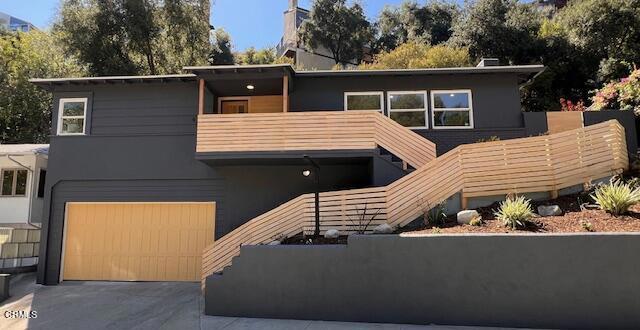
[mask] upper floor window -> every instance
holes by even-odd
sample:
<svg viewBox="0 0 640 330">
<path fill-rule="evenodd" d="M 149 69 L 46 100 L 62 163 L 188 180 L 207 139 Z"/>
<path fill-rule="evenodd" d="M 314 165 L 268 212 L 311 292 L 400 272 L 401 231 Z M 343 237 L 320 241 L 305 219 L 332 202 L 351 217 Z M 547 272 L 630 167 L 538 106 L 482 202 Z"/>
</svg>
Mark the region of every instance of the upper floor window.
<svg viewBox="0 0 640 330">
<path fill-rule="evenodd" d="M 383 112 L 384 103 L 383 92 L 344 92 L 344 110 L 373 110 Z"/>
<path fill-rule="evenodd" d="M 427 128 L 427 91 L 395 91 L 393 92 L 388 92 L 388 114 L 391 119 L 408 128 Z"/>
<path fill-rule="evenodd" d="M 432 116 L 433 127 L 437 129 L 440 128 L 473 128 L 472 94 L 470 90 L 440 90 L 431 92 Z"/>
<path fill-rule="evenodd" d="M 85 133 L 87 105 L 87 98 L 63 98 L 60 99 L 58 115 L 58 122 L 57 135 L 81 135 Z"/>
<path fill-rule="evenodd" d="M 0 195 L 5 196 L 26 196 L 27 181 L 27 177 L 28 173 L 26 169 L 3 169 L 1 172 L 1 180 Z"/>
</svg>

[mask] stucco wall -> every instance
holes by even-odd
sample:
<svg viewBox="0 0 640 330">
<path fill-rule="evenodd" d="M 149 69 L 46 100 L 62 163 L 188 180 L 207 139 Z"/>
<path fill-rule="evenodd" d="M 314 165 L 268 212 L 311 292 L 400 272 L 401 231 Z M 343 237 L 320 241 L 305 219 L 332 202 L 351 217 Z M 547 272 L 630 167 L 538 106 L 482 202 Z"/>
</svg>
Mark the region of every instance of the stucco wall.
<svg viewBox="0 0 640 330">
<path fill-rule="evenodd" d="M 243 246 L 241 255 L 223 275 L 212 275 L 206 280 L 205 309 L 207 315 L 401 323 L 550 328 L 586 328 L 593 329 L 636 328 L 640 323 L 640 260 L 637 256 L 640 246 L 640 234 L 630 234 L 494 235 L 445 235 L 425 237 L 373 236 L 351 236 L 347 246 Z"/>
</svg>

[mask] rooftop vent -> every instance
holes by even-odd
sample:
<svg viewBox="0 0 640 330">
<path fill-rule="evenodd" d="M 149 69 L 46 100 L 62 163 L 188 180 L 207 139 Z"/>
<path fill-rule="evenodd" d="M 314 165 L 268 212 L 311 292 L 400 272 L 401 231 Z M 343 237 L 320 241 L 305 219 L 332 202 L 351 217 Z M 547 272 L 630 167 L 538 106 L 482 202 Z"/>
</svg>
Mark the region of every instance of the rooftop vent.
<svg viewBox="0 0 640 330">
<path fill-rule="evenodd" d="M 494 58 L 481 58 L 480 62 L 477 65 L 477 67 L 481 67 L 498 66 L 500 65 L 499 60 L 500 59 Z"/>
</svg>

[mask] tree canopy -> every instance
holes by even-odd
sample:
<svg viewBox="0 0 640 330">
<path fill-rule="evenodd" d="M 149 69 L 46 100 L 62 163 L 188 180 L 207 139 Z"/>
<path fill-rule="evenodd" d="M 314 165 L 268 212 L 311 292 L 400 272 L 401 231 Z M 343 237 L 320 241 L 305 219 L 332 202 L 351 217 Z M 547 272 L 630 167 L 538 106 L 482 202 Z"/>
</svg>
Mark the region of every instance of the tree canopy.
<svg viewBox="0 0 640 330">
<path fill-rule="evenodd" d="M 86 75 L 85 69 L 75 58 L 64 55 L 57 36 L 35 30 L 25 33 L 0 33 L 0 143 L 47 143 L 51 126 L 51 113 L 52 99 L 50 94 L 27 81 L 34 77 L 44 78 L 81 76 Z"/>
<path fill-rule="evenodd" d="M 309 17 L 301 26 L 300 35 L 302 42 L 310 49 L 326 48 L 331 54 L 336 64 L 360 63 L 364 55 L 365 47 L 369 47 L 373 37 L 373 29 L 371 24 L 366 18 L 362 7 L 357 2 L 348 7 L 345 0 L 314 0 Z"/>
<path fill-rule="evenodd" d="M 66 52 L 75 55 L 83 62 L 88 63 L 89 73 L 93 75 L 132 75 L 177 73 L 184 65 L 193 65 L 206 64 L 210 52 L 209 35 L 209 0 L 63 0 L 53 30 L 61 36 Z"/>
<path fill-rule="evenodd" d="M 467 48 L 455 48 L 443 45 L 430 46 L 426 44 L 413 41 L 403 44 L 391 51 L 387 52 L 383 52 L 375 56 L 374 61 L 370 64 L 363 64 L 358 67 L 361 69 L 403 69 L 426 68 L 459 67 L 467 66 L 471 65 L 471 60 Z"/>
<path fill-rule="evenodd" d="M 231 37 L 224 29 L 220 28 L 215 30 L 213 34 L 211 50 L 209 56 L 209 63 L 215 65 L 230 65 L 235 63 L 235 56 L 232 51 Z"/>
</svg>

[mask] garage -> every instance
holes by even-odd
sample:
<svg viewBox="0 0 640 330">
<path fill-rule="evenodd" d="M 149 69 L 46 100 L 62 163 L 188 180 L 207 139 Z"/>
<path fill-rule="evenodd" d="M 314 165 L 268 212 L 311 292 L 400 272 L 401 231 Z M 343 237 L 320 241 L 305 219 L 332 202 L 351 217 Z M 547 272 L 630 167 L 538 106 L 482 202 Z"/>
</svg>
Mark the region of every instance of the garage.
<svg viewBox="0 0 640 330">
<path fill-rule="evenodd" d="M 141 203 L 82 203 L 66 203 L 61 280 L 140 281 L 189 281 L 198 282 L 200 278 L 202 250 L 214 241 L 215 202 Z"/>
</svg>

